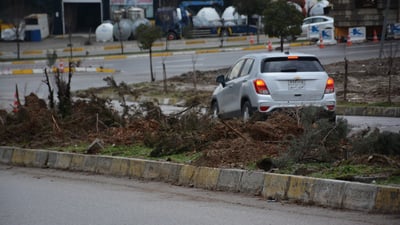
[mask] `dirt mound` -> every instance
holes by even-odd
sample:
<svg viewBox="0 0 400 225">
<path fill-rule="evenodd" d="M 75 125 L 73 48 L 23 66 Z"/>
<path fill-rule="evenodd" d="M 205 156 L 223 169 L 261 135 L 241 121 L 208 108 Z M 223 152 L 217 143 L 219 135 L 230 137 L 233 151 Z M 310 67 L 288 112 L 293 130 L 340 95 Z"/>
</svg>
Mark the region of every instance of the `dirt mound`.
<svg viewBox="0 0 400 225">
<path fill-rule="evenodd" d="M 243 168 L 251 164 L 255 165 L 265 158 L 272 158 L 285 151 L 288 140 L 302 133 L 302 129 L 297 123 L 295 119 L 284 113 L 274 113 L 267 120 L 243 123 L 237 120 L 221 122 L 216 129 L 220 135 L 218 139 L 203 150 L 204 154 L 194 163 L 194 165 L 214 167 Z"/>
</svg>

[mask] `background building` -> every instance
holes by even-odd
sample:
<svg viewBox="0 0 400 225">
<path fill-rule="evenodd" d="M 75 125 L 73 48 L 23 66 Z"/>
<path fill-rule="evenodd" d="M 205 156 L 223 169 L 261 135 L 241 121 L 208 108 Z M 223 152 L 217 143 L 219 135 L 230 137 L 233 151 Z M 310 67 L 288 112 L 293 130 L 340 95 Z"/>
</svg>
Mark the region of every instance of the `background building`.
<svg viewBox="0 0 400 225">
<path fill-rule="evenodd" d="M 396 23 L 400 23 L 400 5 L 399 0 L 390 0 L 390 4 L 386 12 L 387 0 L 331 0 L 333 7 L 329 15 L 333 17 L 335 21 L 334 23 L 336 31 L 336 36 L 339 38 L 348 36 L 348 28 L 353 27 L 366 27 L 366 35 L 368 39 L 373 39 L 374 31 L 379 35 L 381 34 L 384 21 L 385 11 L 386 13 L 387 25 L 392 25 Z"/>
</svg>

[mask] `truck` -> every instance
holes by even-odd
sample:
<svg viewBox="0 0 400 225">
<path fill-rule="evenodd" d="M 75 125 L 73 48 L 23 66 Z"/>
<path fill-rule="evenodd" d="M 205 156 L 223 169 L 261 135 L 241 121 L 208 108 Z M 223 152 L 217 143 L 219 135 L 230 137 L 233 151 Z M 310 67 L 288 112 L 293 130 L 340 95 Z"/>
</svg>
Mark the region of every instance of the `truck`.
<svg viewBox="0 0 400 225">
<path fill-rule="evenodd" d="M 177 8 L 171 7 L 161 7 L 157 9 L 155 24 L 161 28 L 168 40 L 172 40 L 179 39 L 183 37 L 190 37 L 219 36 L 228 36 L 240 34 L 257 33 L 257 27 L 253 25 L 239 24 L 235 21 L 227 21 L 222 17 L 220 15 L 222 11 L 228 8 L 224 8 L 224 4 L 223 0 L 214 0 L 212 1 L 182 1 Z"/>
</svg>

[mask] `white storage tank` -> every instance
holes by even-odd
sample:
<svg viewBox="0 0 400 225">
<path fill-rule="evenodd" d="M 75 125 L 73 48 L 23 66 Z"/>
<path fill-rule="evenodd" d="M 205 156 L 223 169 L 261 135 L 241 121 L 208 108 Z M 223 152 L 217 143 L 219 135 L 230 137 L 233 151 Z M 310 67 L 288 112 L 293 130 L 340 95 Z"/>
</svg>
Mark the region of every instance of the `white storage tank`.
<svg viewBox="0 0 400 225">
<path fill-rule="evenodd" d="M 136 38 L 136 29 L 142 24 L 149 26 L 151 26 L 151 25 L 150 21 L 144 18 L 140 18 L 142 19 L 136 19 L 132 24 L 132 36 L 135 40 Z"/>
<path fill-rule="evenodd" d="M 99 42 L 112 42 L 113 40 L 113 26 L 110 21 L 106 21 L 104 22 L 96 28 L 95 35 L 96 33 L 96 41 Z"/>
<path fill-rule="evenodd" d="M 133 20 L 131 21 L 136 21 L 137 19 L 141 19 L 145 18 L 144 9 L 136 7 L 131 7 L 126 11 L 128 11 L 127 15 L 128 19 Z"/>
<path fill-rule="evenodd" d="M 221 18 L 215 8 L 209 7 L 205 7 L 201 9 L 200 10 L 194 18 L 193 16 L 193 24 L 195 27 L 208 26 L 221 26 Z"/>
<path fill-rule="evenodd" d="M 131 37 L 132 31 L 132 21 L 129 19 L 121 19 L 121 20 L 113 25 L 113 34 L 115 39 L 124 41 L 129 39 Z"/>
</svg>

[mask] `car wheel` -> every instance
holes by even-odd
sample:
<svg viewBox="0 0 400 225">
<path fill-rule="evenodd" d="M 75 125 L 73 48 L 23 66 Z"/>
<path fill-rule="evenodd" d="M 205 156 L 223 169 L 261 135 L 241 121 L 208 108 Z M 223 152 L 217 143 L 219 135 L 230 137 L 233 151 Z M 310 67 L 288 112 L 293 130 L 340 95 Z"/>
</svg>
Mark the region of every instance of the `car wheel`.
<svg viewBox="0 0 400 225">
<path fill-rule="evenodd" d="M 211 106 L 211 107 L 210 111 L 211 117 L 215 119 L 219 117 L 219 112 L 218 103 L 215 101 L 214 101 Z"/>
<path fill-rule="evenodd" d="M 176 40 L 177 39 L 177 35 L 173 32 L 168 32 L 167 37 L 168 40 Z"/>
<path fill-rule="evenodd" d="M 245 122 L 249 120 L 252 115 L 252 110 L 251 105 L 249 101 L 247 101 L 242 105 L 241 112 L 243 121 L 245 121 Z"/>
</svg>

